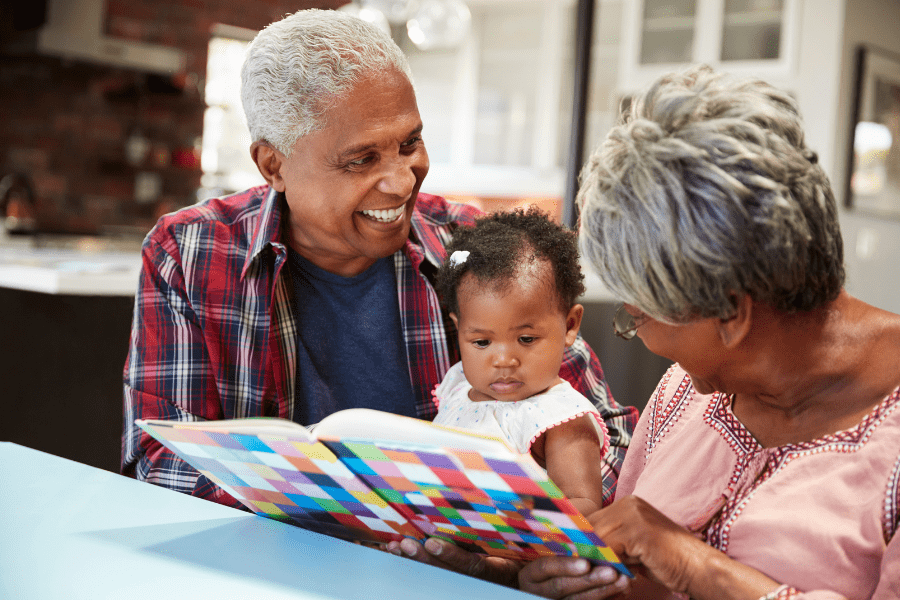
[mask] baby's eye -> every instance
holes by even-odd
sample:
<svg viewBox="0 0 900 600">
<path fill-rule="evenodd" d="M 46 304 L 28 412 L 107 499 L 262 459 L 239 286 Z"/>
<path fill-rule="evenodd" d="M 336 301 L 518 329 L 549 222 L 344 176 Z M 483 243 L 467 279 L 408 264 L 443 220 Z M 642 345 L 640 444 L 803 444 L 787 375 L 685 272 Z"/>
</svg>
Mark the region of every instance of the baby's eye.
<svg viewBox="0 0 900 600">
<path fill-rule="evenodd" d="M 481 340 L 476 340 L 471 343 L 476 347 L 481 349 L 485 348 L 489 346 L 490 342 L 487 340 L 479 339 Z"/>
<path fill-rule="evenodd" d="M 527 345 L 529 345 L 535 342 L 537 338 L 533 336 L 520 336 L 519 339 L 520 343 Z"/>
</svg>

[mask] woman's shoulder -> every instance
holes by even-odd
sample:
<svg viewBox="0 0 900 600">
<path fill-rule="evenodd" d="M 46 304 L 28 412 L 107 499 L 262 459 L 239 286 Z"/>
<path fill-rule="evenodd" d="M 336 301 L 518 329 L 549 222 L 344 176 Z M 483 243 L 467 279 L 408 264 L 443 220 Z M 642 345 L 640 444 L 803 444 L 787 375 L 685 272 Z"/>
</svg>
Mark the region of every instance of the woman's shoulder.
<svg viewBox="0 0 900 600">
<path fill-rule="evenodd" d="M 642 417 L 651 417 L 655 420 L 663 419 L 667 421 L 691 409 L 703 409 L 712 400 L 714 395 L 703 395 L 696 392 L 693 387 L 690 375 L 676 362 L 664 374 L 642 413 Z"/>
<path fill-rule="evenodd" d="M 689 374 L 677 363 L 667 370 L 642 413 L 624 461 L 616 495 L 638 494 L 652 504 L 667 507 L 668 515 L 683 525 L 694 524 L 700 515 L 708 520 L 710 508 L 721 500 L 722 491 L 727 489 L 739 452 L 740 440 L 732 427 L 713 418 L 726 399 L 722 393 L 706 395 L 698 393 L 694 388 Z"/>
</svg>

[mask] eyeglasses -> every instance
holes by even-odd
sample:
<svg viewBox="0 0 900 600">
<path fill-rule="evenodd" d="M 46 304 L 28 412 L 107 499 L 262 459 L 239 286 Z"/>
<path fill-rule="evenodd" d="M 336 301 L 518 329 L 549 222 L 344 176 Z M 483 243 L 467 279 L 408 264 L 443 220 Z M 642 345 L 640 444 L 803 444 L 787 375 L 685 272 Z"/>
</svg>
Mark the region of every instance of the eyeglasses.
<svg viewBox="0 0 900 600">
<path fill-rule="evenodd" d="M 644 314 L 636 318 L 624 309 L 624 302 L 618 308 L 614 316 L 613 323 L 614 333 L 619 337 L 626 340 L 632 339 L 636 334 L 637 329 L 646 321 Z M 638 318 L 642 321 L 637 322 Z"/>
</svg>

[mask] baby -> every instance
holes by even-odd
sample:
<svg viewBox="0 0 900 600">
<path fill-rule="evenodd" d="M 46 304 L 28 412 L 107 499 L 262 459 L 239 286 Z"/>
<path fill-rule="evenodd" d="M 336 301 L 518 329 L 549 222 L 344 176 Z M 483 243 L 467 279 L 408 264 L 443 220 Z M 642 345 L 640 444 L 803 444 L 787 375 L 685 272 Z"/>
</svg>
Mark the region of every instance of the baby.
<svg viewBox="0 0 900 600">
<path fill-rule="evenodd" d="M 608 433 L 602 419 L 592 403 L 559 376 L 564 350 L 576 341 L 584 308 L 575 300 L 585 291 L 574 233 L 551 221 L 545 213 L 532 209 L 498 213 L 480 218 L 473 227 L 457 228 L 447 248 L 449 257 L 437 274 L 437 289 L 457 329 L 462 361 L 451 368 L 433 393 L 439 410 L 435 424 L 474 429 L 506 439 L 522 453 L 530 453 L 582 514 L 588 515 L 602 506 L 601 458 L 609 446 Z"/>
</svg>

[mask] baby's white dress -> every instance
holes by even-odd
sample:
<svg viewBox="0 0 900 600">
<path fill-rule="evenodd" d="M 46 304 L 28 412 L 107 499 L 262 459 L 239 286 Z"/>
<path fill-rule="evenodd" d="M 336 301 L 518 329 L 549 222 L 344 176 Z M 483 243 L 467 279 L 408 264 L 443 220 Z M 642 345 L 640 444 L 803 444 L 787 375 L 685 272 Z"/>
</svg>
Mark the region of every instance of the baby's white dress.
<svg viewBox="0 0 900 600">
<path fill-rule="evenodd" d="M 439 411 L 433 422 L 439 425 L 470 429 L 505 439 L 521 453 L 529 453 L 532 444 L 545 431 L 557 425 L 586 414 L 591 414 L 604 455 L 610 446 L 608 431 L 601 416 L 593 404 L 565 380 L 545 392 L 516 402 L 504 401 L 472 401 L 468 394 L 472 387 L 463 374 L 462 362 L 458 362 L 448 372 L 433 393 Z"/>
</svg>

